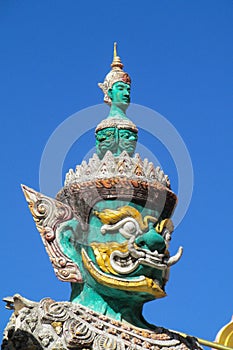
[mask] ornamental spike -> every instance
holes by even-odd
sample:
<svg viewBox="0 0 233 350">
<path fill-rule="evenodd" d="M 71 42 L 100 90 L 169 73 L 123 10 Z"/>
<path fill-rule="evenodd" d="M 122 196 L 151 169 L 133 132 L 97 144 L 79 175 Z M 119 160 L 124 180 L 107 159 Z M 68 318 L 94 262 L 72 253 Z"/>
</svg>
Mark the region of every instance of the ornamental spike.
<svg viewBox="0 0 233 350">
<path fill-rule="evenodd" d="M 114 42 L 113 60 L 111 66 L 113 70 L 118 70 L 120 68 L 122 70 L 124 66 L 123 63 L 122 63 L 120 58 L 117 54 L 117 44 L 118 43 Z"/>
<path fill-rule="evenodd" d="M 117 42 L 114 42 L 114 52 L 113 57 L 115 58 L 117 55 Z"/>
</svg>

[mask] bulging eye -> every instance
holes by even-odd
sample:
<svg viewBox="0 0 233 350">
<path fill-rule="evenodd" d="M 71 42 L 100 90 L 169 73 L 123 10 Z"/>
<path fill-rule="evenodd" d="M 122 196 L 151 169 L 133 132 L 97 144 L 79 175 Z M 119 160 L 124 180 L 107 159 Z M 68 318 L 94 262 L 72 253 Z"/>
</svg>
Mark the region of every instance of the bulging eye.
<svg viewBox="0 0 233 350">
<path fill-rule="evenodd" d="M 124 224 L 123 228 L 127 233 L 132 235 L 133 234 L 136 232 L 136 225 L 132 222 L 128 222 Z"/>
<path fill-rule="evenodd" d="M 169 230 L 167 229 L 165 229 L 163 233 L 163 236 L 166 242 L 167 240 L 167 242 L 171 241 L 171 234 Z"/>
</svg>

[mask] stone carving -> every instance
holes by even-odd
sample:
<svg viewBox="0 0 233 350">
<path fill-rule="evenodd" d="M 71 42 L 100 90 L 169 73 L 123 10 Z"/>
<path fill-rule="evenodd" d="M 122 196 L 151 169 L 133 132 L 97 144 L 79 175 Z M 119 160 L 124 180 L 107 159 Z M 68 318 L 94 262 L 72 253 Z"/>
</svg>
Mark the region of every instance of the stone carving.
<svg viewBox="0 0 233 350">
<path fill-rule="evenodd" d="M 15 295 L 10 301 L 13 308 L 20 300 L 20 307 L 14 314 L 5 331 L 2 347 L 3 350 L 38 350 L 45 349 L 49 350 L 58 349 L 122 350 L 143 350 L 147 349 L 156 350 L 189 350 L 187 349 L 199 350 L 200 348 L 194 338 L 184 338 L 177 334 L 162 328 L 154 326 L 154 330 L 147 330 L 134 327 L 109 318 L 78 304 L 67 302 L 56 302 L 49 298 L 44 299 L 37 303 L 33 303 L 32 306 L 30 301 L 24 298 L 19 295 Z M 33 320 L 33 327 L 30 326 L 29 320 Z"/>
</svg>

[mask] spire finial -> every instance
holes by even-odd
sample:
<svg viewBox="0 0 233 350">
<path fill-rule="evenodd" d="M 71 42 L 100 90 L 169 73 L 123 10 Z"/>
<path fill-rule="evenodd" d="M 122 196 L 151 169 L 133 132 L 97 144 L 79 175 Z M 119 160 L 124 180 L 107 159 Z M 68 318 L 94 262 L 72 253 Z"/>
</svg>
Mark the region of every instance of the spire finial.
<svg viewBox="0 0 233 350">
<path fill-rule="evenodd" d="M 114 42 L 114 51 L 113 58 L 117 57 L 117 42 Z"/>
<path fill-rule="evenodd" d="M 113 59 L 110 72 L 107 74 L 103 83 L 99 83 L 98 86 L 100 87 L 104 94 L 104 100 L 107 104 L 111 105 L 111 99 L 108 95 L 108 92 L 111 88 L 113 84 L 119 81 L 121 81 L 125 83 L 130 85 L 131 81 L 130 77 L 127 73 L 123 71 L 123 65 L 120 58 L 117 53 L 117 44 L 118 43 L 114 42 L 113 55 Z"/>
<path fill-rule="evenodd" d="M 119 69 L 120 68 L 122 70 L 124 66 L 121 61 L 120 57 L 117 54 L 117 44 L 118 43 L 114 42 L 114 46 L 113 59 L 111 66 L 113 70 Z"/>
</svg>

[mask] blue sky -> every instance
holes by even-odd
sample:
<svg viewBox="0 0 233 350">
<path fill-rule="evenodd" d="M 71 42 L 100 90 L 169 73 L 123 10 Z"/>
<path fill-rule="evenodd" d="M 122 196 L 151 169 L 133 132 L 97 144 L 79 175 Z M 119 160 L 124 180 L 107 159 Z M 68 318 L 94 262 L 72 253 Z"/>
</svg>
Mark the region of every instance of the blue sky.
<svg viewBox="0 0 233 350">
<path fill-rule="evenodd" d="M 149 304 L 145 307 L 145 317 L 155 324 L 185 332 L 206 339 L 213 340 L 219 328 L 230 320 L 233 312 L 233 288 L 232 277 L 233 257 L 232 206 L 232 138 L 233 128 L 232 113 L 233 109 L 232 90 L 232 41 L 233 1 L 199 0 L 194 1 L 176 0 L 119 1 L 112 3 L 108 1 L 26 1 L 9 0 L 0 2 L 0 111 L 2 127 L 1 139 L 2 187 L 2 240 L 1 249 L 2 271 L 1 298 L 18 293 L 32 300 L 38 300 L 48 296 L 58 300 L 69 300 L 69 285 L 56 279 L 20 189 L 21 182 L 39 191 L 39 166 L 43 150 L 50 136 L 59 124 L 71 115 L 85 108 L 102 103 L 103 95 L 97 84 L 102 81 L 111 63 L 113 42 L 117 41 L 121 58 L 132 79 L 132 102 L 151 108 L 161 114 L 170 121 L 182 137 L 190 154 L 194 172 L 194 188 L 191 204 L 185 217 L 175 232 L 171 246 L 172 253 L 181 244 L 184 248 L 184 257 L 171 271 L 171 276 L 167 286 L 168 297 Z M 174 190 L 178 189 L 176 168 L 163 146 L 142 130 L 139 140 L 154 153 L 171 179 Z M 85 155 L 94 145 L 94 137 L 91 132 L 79 139 L 71 149 L 64 162 L 63 173 L 80 162 Z M 4 328 L 10 315 L 1 302 L 0 331 Z M 151 133 L 155 132 L 156 125 L 151 125 Z M 106 115 L 98 115 L 99 121 Z"/>
</svg>

